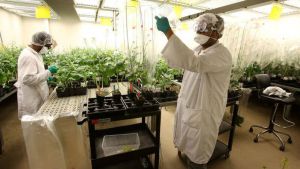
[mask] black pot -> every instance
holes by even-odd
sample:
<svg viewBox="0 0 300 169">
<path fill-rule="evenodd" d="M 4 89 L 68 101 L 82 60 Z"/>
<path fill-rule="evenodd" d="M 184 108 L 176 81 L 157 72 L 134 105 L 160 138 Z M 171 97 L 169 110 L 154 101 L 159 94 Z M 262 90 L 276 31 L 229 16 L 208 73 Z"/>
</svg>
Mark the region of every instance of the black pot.
<svg viewBox="0 0 300 169">
<path fill-rule="evenodd" d="M 97 87 L 94 81 L 93 80 L 89 80 L 87 83 L 87 88 L 90 88 L 88 89 L 93 88 L 97 88 Z"/>
<path fill-rule="evenodd" d="M 81 95 L 86 95 L 87 91 L 87 88 L 85 87 L 81 87 L 73 89 L 76 91 L 74 93 L 76 96 Z"/>
<path fill-rule="evenodd" d="M 64 97 L 69 97 L 70 95 L 70 88 L 65 88 L 65 89 L 61 87 L 58 87 L 56 90 L 57 95 L 59 98 Z"/>
<path fill-rule="evenodd" d="M 113 97 L 114 102 L 120 102 L 121 100 L 121 93 L 120 92 L 116 92 L 112 94 L 112 99 Z"/>
<path fill-rule="evenodd" d="M 96 92 L 96 98 L 97 102 L 100 107 L 103 107 L 105 98 L 104 96 L 99 96 Z"/>
</svg>

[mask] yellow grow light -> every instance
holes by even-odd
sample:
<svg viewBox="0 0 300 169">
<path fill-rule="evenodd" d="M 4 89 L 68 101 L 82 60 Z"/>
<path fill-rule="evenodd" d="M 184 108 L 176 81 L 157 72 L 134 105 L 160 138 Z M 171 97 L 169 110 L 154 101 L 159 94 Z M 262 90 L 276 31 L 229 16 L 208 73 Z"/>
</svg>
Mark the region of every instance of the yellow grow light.
<svg viewBox="0 0 300 169">
<path fill-rule="evenodd" d="M 100 24 L 104 26 L 112 26 L 112 19 L 110 18 L 104 17 L 100 17 Z"/>
<path fill-rule="evenodd" d="M 41 19 L 49 19 L 51 18 L 51 14 L 50 9 L 48 6 L 43 5 L 41 6 L 37 6 L 35 10 L 35 12 L 36 18 Z"/>
<path fill-rule="evenodd" d="M 272 9 L 269 15 L 269 19 L 273 20 L 277 20 L 280 19 L 281 13 L 282 15 L 283 8 L 282 4 L 278 3 L 274 3 L 272 7 Z"/>
<path fill-rule="evenodd" d="M 139 3 L 139 1 L 137 0 L 130 0 L 128 4 L 128 6 L 134 7 L 138 7 Z"/>
<path fill-rule="evenodd" d="M 182 6 L 175 5 L 173 8 L 175 14 L 177 18 L 180 18 L 182 14 L 183 8 L 182 10 Z"/>
</svg>

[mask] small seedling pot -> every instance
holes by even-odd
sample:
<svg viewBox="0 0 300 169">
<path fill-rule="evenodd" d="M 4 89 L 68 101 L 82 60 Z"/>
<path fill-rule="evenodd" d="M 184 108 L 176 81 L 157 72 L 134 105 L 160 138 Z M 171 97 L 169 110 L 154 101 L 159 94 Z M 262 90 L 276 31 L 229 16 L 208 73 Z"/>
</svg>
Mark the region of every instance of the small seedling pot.
<svg viewBox="0 0 300 169">
<path fill-rule="evenodd" d="M 120 102 L 121 100 L 121 93 L 119 91 L 115 91 L 112 93 L 112 97 L 114 101 L 115 102 Z"/>
<path fill-rule="evenodd" d="M 97 102 L 100 107 L 103 107 L 104 103 L 105 96 L 102 96 L 97 93 L 99 92 L 96 92 L 96 98 Z"/>
</svg>

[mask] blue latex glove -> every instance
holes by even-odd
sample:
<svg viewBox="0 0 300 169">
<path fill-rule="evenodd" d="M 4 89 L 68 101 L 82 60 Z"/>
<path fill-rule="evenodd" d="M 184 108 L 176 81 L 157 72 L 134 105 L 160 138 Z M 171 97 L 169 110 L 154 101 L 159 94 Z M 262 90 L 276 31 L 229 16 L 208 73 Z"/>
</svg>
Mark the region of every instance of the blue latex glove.
<svg viewBox="0 0 300 169">
<path fill-rule="evenodd" d="M 48 78 L 49 83 L 50 82 L 54 80 L 55 79 L 51 76 L 49 77 Z"/>
<path fill-rule="evenodd" d="M 168 18 L 164 17 L 159 18 L 158 16 L 155 16 L 157 28 L 158 30 L 164 32 L 162 33 L 167 33 L 167 31 L 171 28 L 169 23 Z"/>
<path fill-rule="evenodd" d="M 52 74 L 57 73 L 58 69 L 57 67 L 53 65 L 54 66 L 50 66 L 48 69 Z"/>
</svg>

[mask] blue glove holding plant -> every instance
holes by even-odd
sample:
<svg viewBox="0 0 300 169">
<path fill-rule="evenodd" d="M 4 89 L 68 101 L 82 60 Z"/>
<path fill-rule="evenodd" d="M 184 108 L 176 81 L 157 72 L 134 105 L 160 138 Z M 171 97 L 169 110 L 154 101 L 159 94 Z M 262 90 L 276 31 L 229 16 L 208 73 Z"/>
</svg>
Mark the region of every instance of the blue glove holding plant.
<svg viewBox="0 0 300 169">
<path fill-rule="evenodd" d="M 160 32 L 161 31 L 166 34 L 169 29 L 171 29 L 168 18 L 167 17 L 163 17 L 159 18 L 158 16 L 155 16 L 157 28 Z"/>
<path fill-rule="evenodd" d="M 52 74 L 57 73 L 58 69 L 54 64 L 52 67 L 51 65 L 48 69 Z"/>
<path fill-rule="evenodd" d="M 46 81 L 51 82 L 55 79 L 51 76 L 47 78 L 49 79 Z"/>
</svg>

